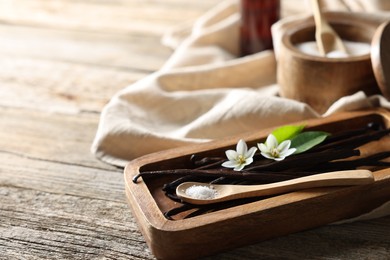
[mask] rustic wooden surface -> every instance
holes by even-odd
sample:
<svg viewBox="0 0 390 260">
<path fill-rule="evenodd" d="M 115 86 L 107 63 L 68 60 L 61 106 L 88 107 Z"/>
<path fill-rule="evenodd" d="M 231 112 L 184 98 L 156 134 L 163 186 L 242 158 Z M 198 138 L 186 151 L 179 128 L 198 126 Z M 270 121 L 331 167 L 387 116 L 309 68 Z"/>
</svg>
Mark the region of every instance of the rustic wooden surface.
<svg viewBox="0 0 390 260">
<path fill-rule="evenodd" d="M 115 92 L 158 69 L 171 54 L 171 50 L 161 45 L 160 40 L 163 32 L 182 22 L 195 19 L 219 0 L 114 0 L 110 1 L 94 0 L 69 1 L 65 0 L 48 1 L 44 0 L 0 0 L 0 216 L 0 259 L 154 259 L 143 238 L 126 203 L 122 170 L 96 160 L 89 150 L 99 119 L 99 113 L 104 105 Z M 379 219 L 337 226 L 329 226 L 295 234 L 220 254 L 213 259 L 390 259 L 390 216 Z"/>
</svg>

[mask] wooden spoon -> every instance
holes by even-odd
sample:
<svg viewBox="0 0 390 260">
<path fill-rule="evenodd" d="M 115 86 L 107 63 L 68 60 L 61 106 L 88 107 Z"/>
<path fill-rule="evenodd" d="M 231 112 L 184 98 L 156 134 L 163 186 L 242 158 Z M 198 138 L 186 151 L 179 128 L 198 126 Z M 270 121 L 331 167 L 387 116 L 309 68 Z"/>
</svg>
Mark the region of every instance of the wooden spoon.
<svg viewBox="0 0 390 260">
<path fill-rule="evenodd" d="M 319 4 L 319 0 L 312 0 L 312 6 L 314 18 L 315 19 L 316 31 L 315 36 L 319 51 L 322 56 L 327 56 L 328 53 L 333 52 L 337 52 L 337 55 L 342 56 L 347 56 L 347 51 L 341 39 L 337 33 L 333 29 L 326 20 L 323 15 Z"/>
<path fill-rule="evenodd" d="M 219 202 L 252 197 L 274 195 L 303 189 L 330 186 L 338 186 L 359 185 L 368 184 L 374 182 L 374 178 L 371 171 L 367 170 L 350 170 L 348 171 L 338 171 L 312 175 L 291 180 L 268 184 L 256 185 L 239 185 L 211 184 L 195 182 L 185 182 L 179 185 L 176 189 L 176 193 L 181 199 L 183 201 L 193 204 L 209 204 Z M 199 193 L 204 195 L 208 198 L 199 198 Z M 195 189 L 197 189 L 197 195 L 190 193 Z"/>
</svg>

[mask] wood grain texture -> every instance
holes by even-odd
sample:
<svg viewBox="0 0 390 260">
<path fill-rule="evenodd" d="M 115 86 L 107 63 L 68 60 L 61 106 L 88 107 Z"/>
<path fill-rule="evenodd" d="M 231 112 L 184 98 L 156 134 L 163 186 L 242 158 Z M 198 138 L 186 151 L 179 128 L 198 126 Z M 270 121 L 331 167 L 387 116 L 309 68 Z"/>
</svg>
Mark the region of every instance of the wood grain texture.
<svg viewBox="0 0 390 260">
<path fill-rule="evenodd" d="M 193 20 L 219 1 L 215 0 L 147 0 L 143 1 L 135 0 L 59 0 L 55 1 L 39 0 L 0 0 L 0 228 L 0 259 L 154 259 L 126 202 L 122 170 L 96 160 L 89 151 L 99 120 L 99 112 L 115 92 L 160 68 L 172 52 L 159 42 L 164 32 L 184 22 Z M 314 259 L 348 259 L 352 258 L 385 259 L 389 254 L 390 243 L 388 234 L 390 229 L 390 217 L 380 219 L 338 226 L 329 226 L 284 237 L 220 254 L 208 259 Z"/>
<path fill-rule="evenodd" d="M 158 36 L 163 32 L 172 28 L 175 23 L 192 21 L 209 8 L 220 2 L 217 0 L 201 0 L 193 1 L 171 0 L 155 0 L 151 1 L 123 0 L 102 1 L 96 0 L 70 1 L 65 0 L 51 1 L 42 0 L 28 1 L 14 1 L 0 0 L 0 20 L 9 22 L 20 25 L 26 25 L 38 27 L 50 27 L 56 29 L 82 30 L 87 31 L 110 33 L 129 34 L 135 35 L 139 34 L 149 36 L 153 35 Z"/>
<path fill-rule="evenodd" d="M 0 129 L 0 151 L 10 153 L 12 153 L 40 160 L 44 160 L 61 162 L 65 164 L 72 164 L 93 167 L 98 167 L 112 169 L 115 167 L 107 165 L 96 160 L 89 150 L 98 124 L 98 115 L 93 113 L 86 113 L 74 115 L 58 114 L 20 109 L 6 108 L 0 107 Z"/>
<path fill-rule="evenodd" d="M 141 235 L 128 214 L 124 214 L 128 209 L 124 203 L 101 199 L 52 193 L 23 188 L 0 186 L 0 192 L 2 199 L 0 218 L 1 222 L 0 229 L 0 248 L 2 256 L 10 259 L 23 257 L 39 259 L 95 259 L 103 256 L 107 259 L 152 259 L 153 257 L 146 249 Z"/>
<path fill-rule="evenodd" d="M 14 187 L 37 190 L 58 194 L 64 194 L 94 199 L 114 201 L 123 203 L 124 199 L 124 186 L 122 180 L 122 173 L 121 169 L 115 170 L 99 169 L 71 164 L 67 165 L 62 162 L 57 162 L 42 160 L 38 160 L 34 158 L 28 158 L 14 154 L 0 153 L 0 158 L 2 162 L 1 174 L 0 179 L 2 184 L 10 187 Z M 32 164 L 35 167 L 27 167 Z"/>
<path fill-rule="evenodd" d="M 39 59 L 20 57 L 16 57 L 12 55 L 3 55 L 0 61 L 0 87 L 0 106 L 5 107 L 24 109 L 31 109 L 53 113 L 70 114 L 76 114 L 84 112 L 100 113 L 103 107 L 116 92 L 125 87 L 146 76 L 148 73 L 114 68 L 116 67 L 103 67 L 96 65 L 88 65 L 68 62 Z"/>
<path fill-rule="evenodd" d="M 57 30 L 42 28 L 18 26 L 12 27 L 5 25 L 0 25 L 0 36 L 2 40 L 0 43 L 0 52 L 4 54 L 22 57 L 27 57 L 52 60 L 107 67 L 112 67 L 122 69 L 132 69 L 136 71 L 145 71 L 149 72 L 159 69 L 171 52 L 171 50 L 161 45 L 159 37 L 151 36 L 139 36 L 132 34 L 125 34 L 95 33 L 79 31 Z"/>
</svg>

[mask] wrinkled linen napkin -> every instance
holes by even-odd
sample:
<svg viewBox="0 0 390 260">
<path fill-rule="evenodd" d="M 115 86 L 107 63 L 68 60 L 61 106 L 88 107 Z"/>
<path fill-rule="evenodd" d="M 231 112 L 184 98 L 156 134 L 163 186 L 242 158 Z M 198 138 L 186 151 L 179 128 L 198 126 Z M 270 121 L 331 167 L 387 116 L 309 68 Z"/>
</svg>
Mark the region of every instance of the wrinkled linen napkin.
<svg viewBox="0 0 390 260">
<path fill-rule="evenodd" d="M 203 142 L 232 135 L 302 120 L 327 116 L 340 111 L 354 110 L 380 106 L 390 108 L 389 102 L 380 95 L 367 97 L 363 92 L 342 98 L 333 104 L 325 114 L 319 114 L 306 104 L 284 98 L 278 97 L 278 87 L 276 83 L 276 59 L 273 51 L 266 51 L 244 57 L 238 58 L 239 17 L 237 1 L 226 1 L 207 12 L 191 26 L 180 27 L 164 37 L 164 43 L 175 48 L 174 53 L 160 70 L 127 87 L 115 95 L 103 110 L 97 133 L 91 151 L 99 158 L 108 163 L 123 167 L 129 161 L 137 157 L 150 153 L 193 143 Z M 357 13 L 364 19 L 376 19 L 379 23 L 390 18 L 390 12 L 378 13 L 378 7 L 390 8 L 390 1 L 362 1 L 354 0 L 350 1 L 328 0 L 322 4 L 332 10 L 368 10 L 373 12 Z M 306 11 L 296 10 L 297 0 L 284 0 L 282 4 L 283 19 L 274 26 L 273 31 L 276 53 L 278 40 L 283 33 L 283 25 L 289 22 L 307 17 Z M 299 9 L 305 1 L 299 0 Z"/>
<path fill-rule="evenodd" d="M 108 163 L 122 167 L 134 158 L 154 152 L 190 144 L 202 142 L 297 121 L 323 117 L 339 112 L 380 107 L 390 108 L 390 102 L 380 95 L 368 96 L 361 92 L 342 98 L 334 103 L 324 114 L 320 114 L 304 103 L 279 97 L 276 79 L 276 60 L 274 51 L 265 51 L 239 58 L 239 6 L 237 0 L 228 0 L 208 11 L 193 24 L 185 24 L 166 34 L 163 39 L 164 44 L 174 48 L 174 53 L 160 70 L 125 88 L 114 96 L 102 111 L 100 123 L 91 150 L 98 158 Z M 325 0 L 320 3 L 329 10 L 353 11 L 352 15 L 380 23 L 390 19 L 390 2 L 386 0 Z M 282 19 L 272 27 L 276 54 L 278 49 L 277 44 L 286 23 L 308 17 L 310 9 L 302 7 L 302 0 L 282 0 Z M 390 214 L 390 205 L 387 205 L 385 214 Z"/>
</svg>

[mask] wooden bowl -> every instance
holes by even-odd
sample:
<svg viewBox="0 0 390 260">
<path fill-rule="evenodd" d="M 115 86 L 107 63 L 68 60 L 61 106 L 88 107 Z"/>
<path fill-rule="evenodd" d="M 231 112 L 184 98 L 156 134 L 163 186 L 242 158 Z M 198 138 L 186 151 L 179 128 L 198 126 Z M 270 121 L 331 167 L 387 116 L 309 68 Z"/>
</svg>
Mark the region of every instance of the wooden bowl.
<svg viewBox="0 0 390 260">
<path fill-rule="evenodd" d="M 323 113 L 337 100 L 342 97 L 353 94 L 359 91 L 363 91 L 368 95 L 376 94 L 380 92 L 375 79 L 372 67 L 370 53 L 358 56 L 351 56 L 343 58 L 331 58 L 311 55 L 304 53 L 297 48 L 296 45 L 304 42 L 315 41 L 315 28 L 314 19 L 308 19 L 299 24 L 293 23 L 286 29 L 286 33 L 282 36 L 279 53 L 277 78 L 280 89 L 280 96 L 300 101 L 308 104 L 318 112 Z M 327 13 L 326 17 L 331 25 L 343 40 L 358 42 L 370 43 L 379 24 L 375 23 L 368 23 L 355 17 L 349 19 L 348 15 Z"/>
</svg>

